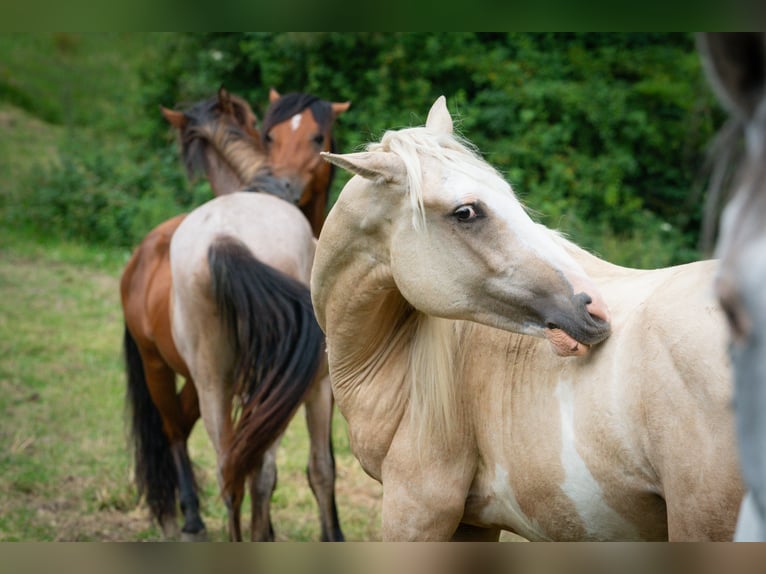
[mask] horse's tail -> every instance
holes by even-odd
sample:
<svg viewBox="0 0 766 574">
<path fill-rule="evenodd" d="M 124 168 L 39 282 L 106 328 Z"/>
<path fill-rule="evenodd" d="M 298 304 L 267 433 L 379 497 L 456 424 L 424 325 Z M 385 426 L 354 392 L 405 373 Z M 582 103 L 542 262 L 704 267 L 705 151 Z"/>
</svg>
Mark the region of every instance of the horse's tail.
<svg viewBox="0 0 766 574">
<path fill-rule="evenodd" d="M 243 243 L 236 239 L 228 237 L 219 239 L 210 246 L 208 254 L 213 296 L 221 318 L 234 343 L 236 361 L 234 373 L 235 391 L 239 397 L 241 409 L 234 431 L 234 436 L 222 473 L 224 484 L 230 487 L 238 483 L 253 470 L 259 458 L 283 432 L 302 401 L 316 374 L 324 344 L 324 337 L 315 318 L 308 288 L 280 271 L 258 260 Z"/>
<path fill-rule="evenodd" d="M 151 398 L 145 376 L 143 363 L 136 343 L 126 325 L 124 331 L 123 345 L 127 379 L 126 404 L 129 411 L 130 421 L 130 437 L 133 444 L 136 486 L 139 496 L 144 495 L 153 517 L 162 525 L 167 520 L 174 517 L 176 512 L 176 494 L 178 486 L 178 479 L 174 466 L 168 439 L 163 431 L 161 417 Z"/>
</svg>

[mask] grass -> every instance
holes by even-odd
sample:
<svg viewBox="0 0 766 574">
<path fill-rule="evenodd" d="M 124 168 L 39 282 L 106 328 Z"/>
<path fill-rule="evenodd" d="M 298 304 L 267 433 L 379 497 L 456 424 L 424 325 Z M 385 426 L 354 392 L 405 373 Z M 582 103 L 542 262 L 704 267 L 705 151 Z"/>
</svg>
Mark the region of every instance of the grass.
<svg viewBox="0 0 766 574">
<path fill-rule="evenodd" d="M 149 541 L 162 540 L 132 484 L 132 456 L 127 444 L 124 404 L 125 385 L 121 354 L 122 321 L 117 282 L 129 255 L 129 249 L 96 247 L 77 240 L 58 240 L 54 229 L 49 234 L 27 228 L 7 216 L 10 202 L 29 193 L 30 176 L 58 161 L 62 149 L 71 154 L 103 147 L 115 150 L 126 144 L 126 129 L 134 119 L 138 87 L 137 65 L 163 37 L 137 34 L 0 34 L 0 213 L 0 526 L 0 541 Z M 278 458 L 279 482 L 272 503 L 272 518 L 278 540 L 319 540 L 318 511 L 305 476 L 309 440 L 301 411 L 285 432 Z M 379 539 L 380 486 L 364 474 L 350 452 L 343 418 L 335 413 L 334 442 L 338 474 L 336 493 L 341 525 L 349 541 Z M 200 482 L 202 510 L 212 540 L 226 540 L 225 513 L 216 485 L 214 456 L 202 424 L 196 426 L 189 445 Z M 83 151 L 72 143 L 90 141 L 90 147 Z"/>
<path fill-rule="evenodd" d="M 118 293 L 121 254 L 75 244 L 60 244 L 54 248 L 4 234 L 0 254 L 0 413 L 0 439 L 5 446 L 0 454 L 0 540 L 46 541 L 51 540 L 161 540 L 161 535 L 149 521 L 145 507 L 138 502 L 131 481 L 131 459 L 126 440 L 123 400 L 124 380 L 120 350 L 122 322 Z M 279 484 L 272 502 L 272 514 L 278 540 L 319 540 L 317 508 L 304 475 L 309 448 L 306 427 L 300 411 L 286 432 L 278 458 Z M 350 452 L 343 419 L 336 413 L 334 439 L 338 470 L 337 498 L 342 525 L 349 540 L 378 539 L 380 487 L 363 473 Z M 196 426 L 190 446 L 202 485 L 202 506 L 212 540 L 225 540 L 225 512 L 217 491 L 214 456 L 201 424 Z"/>
</svg>

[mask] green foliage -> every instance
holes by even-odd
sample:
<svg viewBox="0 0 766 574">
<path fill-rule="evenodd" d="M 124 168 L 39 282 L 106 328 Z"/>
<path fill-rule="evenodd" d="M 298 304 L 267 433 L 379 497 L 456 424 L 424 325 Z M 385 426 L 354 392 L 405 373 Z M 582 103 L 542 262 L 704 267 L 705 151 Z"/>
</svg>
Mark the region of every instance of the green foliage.
<svg viewBox="0 0 766 574">
<path fill-rule="evenodd" d="M 8 207 L 6 217 L 11 224 L 37 228 L 43 235 L 67 239 L 85 239 L 92 243 L 123 247 L 135 246 L 149 229 L 168 218 L 203 201 L 186 182 L 175 161 L 170 162 L 167 157 L 150 158 L 137 165 L 125 161 L 119 152 L 85 145 L 76 147 L 77 151 L 61 150 L 58 162 L 31 175 L 26 180 L 25 193 Z"/>
<path fill-rule="evenodd" d="M 179 36 L 171 59 L 179 67 L 155 78 L 155 85 L 168 101 L 200 98 L 204 88 L 222 83 L 251 99 L 257 111 L 265 108 L 267 89 L 310 91 L 330 100 L 352 100 L 352 109 L 339 120 L 335 133 L 343 151 L 356 150 L 388 129 L 421 123 L 432 100 L 444 93 L 460 127 L 496 167 L 505 172 L 519 194 L 546 225 L 563 228 L 587 248 L 612 253 L 615 263 L 665 265 L 699 258 L 696 249 L 702 202 L 694 187 L 706 148 L 721 117 L 702 75 L 691 34 L 289 33 L 212 34 Z M 658 251 L 642 253 L 649 233 L 656 233 Z M 613 246 L 620 243 L 631 244 L 623 251 Z M 346 179 L 336 182 L 335 197 Z"/>
<path fill-rule="evenodd" d="M 575 241 L 622 264 L 666 265 L 696 259 L 702 201 L 696 186 L 705 149 L 722 117 L 704 80 L 691 34 L 351 33 L 287 33 L 257 32 L 129 35 L 53 35 L 46 49 L 71 71 L 79 65 L 111 102 L 83 92 L 78 84 L 41 69 L 42 76 L 63 83 L 67 97 L 59 102 L 42 97 L 36 82 L 0 72 L 0 99 L 10 100 L 56 122 L 66 115 L 72 125 L 87 125 L 89 135 L 75 147 L 60 146 L 60 162 L 28 183 L 22 210 L 28 223 L 63 236 L 119 245 L 134 243 L 157 221 L 209 198 L 208 189 L 186 184 L 171 133 L 157 106 L 179 107 L 213 94 L 220 84 L 249 100 L 261 118 L 268 102 L 268 89 L 311 92 L 333 101 L 352 100 L 352 108 L 339 119 L 335 132 L 340 151 L 353 151 L 380 137 L 384 130 L 422 123 L 429 106 L 438 95 L 445 94 L 460 131 L 474 142 L 492 164 L 505 173 L 519 195 L 542 222 L 569 233 Z M 94 72 L 118 63 L 122 76 L 109 80 Z M 123 143 L 119 150 L 104 145 L 94 136 L 106 133 Z M 340 170 L 331 197 L 336 198 L 348 176 Z M 96 57 L 88 54 L 111 43 L 115 47 Z M 24 55 L 34 54 L 33 46 L 25 45 Z M 7 65 L 19 72 L 17 58 Z"/>
</svg>

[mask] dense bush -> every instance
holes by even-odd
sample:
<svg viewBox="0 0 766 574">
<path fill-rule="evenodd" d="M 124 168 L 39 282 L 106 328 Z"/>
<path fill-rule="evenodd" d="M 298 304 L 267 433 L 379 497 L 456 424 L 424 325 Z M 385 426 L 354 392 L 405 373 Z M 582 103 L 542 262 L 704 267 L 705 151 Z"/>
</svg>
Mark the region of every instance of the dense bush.
<svg viewBox="0 0 766 574">
<path fill-rule="evenodd" d="M 190 35 L 178 38 L 167 59 L 173 66 L 155 70 L 150 100 L 187 101 L 199 98 L 221 82 L 248 98 L 261 113 L 265 106 L 268 88 L 309 91 L 331 100 L 352 100 L 352 109 L 341 118 L 336 133 L 343 150 L 351 151 L 380 136 L 384 129 L 422 123 L 431 101 L 443 93 L 462 130 L 507 177 L 519 194 L 544 223 L 571 233 L 579 242 L 618 262 L 651 267 L 695 259 L 702 201 L 695 184 L 709 140 L 720 117 L 702 74 L 691 34 L 347 33 L 253 33 Z"/>
<path fill-rule="evenodd" d="M 220 84 L 248 99 L 260 117 L 265 109 L 270 85 L 282 92 L 306 91 L 334 101 L 352 100 L 352 109 L 341 117 L 335 132 L 341 151 L 352 151 L 379 137 L 385 129 L 422 123 L 433 99 L 444 93 L 459 128 L 508 179 L 539 220 L 573 235 L 577 242 L 616 262 L 638 266 L 658 266 L 696 259 L 702 201 L 696 185 L 705 150 L 721 117 L 704 80 L 691 34 L 371 33 L 198 33 L 165 35 L 154 56 L 141 67 L 135 120 L 128 134 L 133 145 L 127 152 L 132 170 L 99 155 L 98 149 L 72 150 L 44 180 L 39 193 L 55 198 L 64 189 L 72 204 L 53 203 L 59 220 L 42 212 L 36 215 L 58 226 L 62 217 L 77 222 L 70 231 L 94 241 L 135 242 L 160 215 L 185 208 L 205 198 L 205 192 L 185 184 L 167 126 L 158 113 L 158 105 L 175 106 L 212 95 Z M 347 178 L 339 174 L 334 190 L 334 198 Z"/>
</svg>

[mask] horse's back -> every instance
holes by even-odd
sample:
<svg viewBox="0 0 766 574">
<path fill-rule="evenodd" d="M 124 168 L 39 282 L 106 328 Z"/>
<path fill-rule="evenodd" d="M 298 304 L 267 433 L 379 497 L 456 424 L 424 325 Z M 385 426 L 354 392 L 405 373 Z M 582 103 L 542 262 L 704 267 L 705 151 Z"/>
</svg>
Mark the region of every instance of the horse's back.
<svg viewBox="0 0 766 574">
<path fill-rule="evenodd" d="M 737 478 L 730 408 L 731 393 L 723 319 L 708 287 L 717 263 L 702 262 L 655 271 L 611 269 L 612 276 L 595 277 L 612 311 L 612 335 L 583 358 L 557 358 L 545 341 L 473 324 L 466 325 L 462 342 L 466 373 L 482 373 L 464 382 L 474 420 L 473 425 L 486 468 L 474 482 L 475 496 L 466 510 L 474 520 L 491 522 L 503 519 L 529 538 L 576 539 L 580 538 L 661 539 L 669 535 L 677 539 L 723 539 L 730 536 L 741 486 Z M 508 512 L 508 496 L 528 512 Z M 547 469 L 538 476 L 529 469 Z M 584 507 L 589 513 L 577 514 Z"/>
<path fill-rule="evenodd" d="M 257 259 L 308 285 L 315 248 L 315 243 L 309 223 L 299 209 L 285 201 L 268 194 L 248 192 L 238 192 L 213 199 L 194 210 L 179 227 L 173 238 L 171 249 L 171 259 L 174 269 L 183 270 L 185 265 L 206 266 L 208 250 L 211 244 L 223 237 L 233 237 L 245 244 Z M 204 277 L 206 271 L 199 268 L 200 277 Z"/>
<path fill-rule="evenodd" d="M 668 504 L 669 532 L 673 539 L 727 539 L 732 533 L 741 487 L 735 457 L 731 406 L 732 388 L 727 351 L 725 318 L 713 294 L 712 284 L 719 262 L 710 260 L 645 273 L 646 277 L 656 282 L 652 288 L 628 296 L 633 302 L 622 308 L 614 306 L 613 334 L 600 351 L 604 356 L 604 367 L 611 370 L 622 405 L 630 405 L 623 418 L 633 430 L 631 447 L 647 459 Z M 625 290 L 630 291 L 632 282 L 625 282 Z"/>
</svg>

